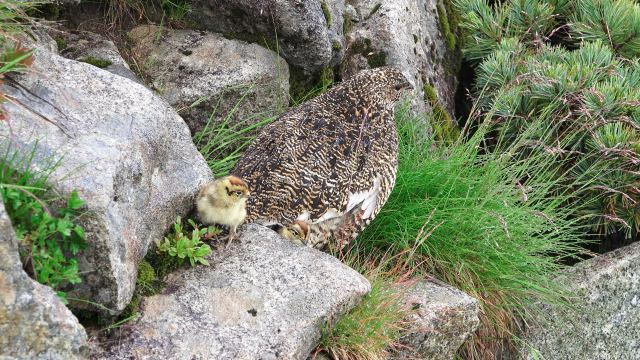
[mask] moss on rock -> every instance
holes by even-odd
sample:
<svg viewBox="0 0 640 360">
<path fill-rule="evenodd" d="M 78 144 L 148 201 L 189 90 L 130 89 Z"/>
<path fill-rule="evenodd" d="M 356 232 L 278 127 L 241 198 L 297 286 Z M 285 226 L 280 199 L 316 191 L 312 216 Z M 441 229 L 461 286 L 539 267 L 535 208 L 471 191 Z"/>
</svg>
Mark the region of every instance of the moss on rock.
<svg viewBox="0 0 640 360">
<path fill-rule="evenodd" d="M 156 274 L 154 269 L 151 264 L 147 261 L 144 260 L 138 264 L 138 269 L 137 284 L 148 284 L 153 282 L 156 278 Z"/>
<path fill-rule="evenodd" d="M 461 133 L 459 127 L 439 101 L 436 89 L 430 84 L 426 83 L 423 87 L 424 99 L 431 107 L 434 121 L 433 120 L 432 127 L 436 140 L 443 141 L 449 143 L 455 141 Z"/>
<path fill-rule="evenodd" d="M 335 76 L 334 69 L 329 67 L 322 69 L 319 74 L 313 75 L 306 75 L 300 70 L 290 65 L 290 78 L 289 82 L 290 86 L 290 100 L 291 105 L 295 105 L 321 94 L 329 88 L 333 84 Z"/>
<path fill-rule="evenodd" d="M 249 43 L 254 43 L 259 45 L 270 50 L 277 52 L 278 46 L 276 39 L 271 37 L 267 37 L 263 35 L 246 33 L 228 32 L 222 34 L 223 37 L 230 40 L 238 40 L 243 41 Z"/>
<path fill-rule="evenodd" d="M 326 2 L 322 1 L 321 6 L 326 22 L 327 27 L 330 27 L 332 23 L 332 16 L 329 8 Z"/>
<path fill-rule="evenodd" d="M 443 4 L 437 2 L 437 10 L 438 18 L 443 36 L 449 50 L 454 50 L 456 46 L 456 38 L 454 34 L 451 30 L 451 28 L 447 12 Z"/>
<path fill-rule="evenodd" d="M 349 15 L 345 13 L 343 16 L 343 34 L 348 34 L 351 30 L 353 26 L 353 21 Z"/>
<path fill-rule="evenodd" d="M 58 52 L 59 51 L 64 51 L 67 47 L 67 43 L 64 37 L 60 36 L 56 36 L 54 39 L 57 45 Z"/>
<path fill-rule="evenodd" d="M 351 47 L 351 51 L 355 54 L 360 54 L 366 58 L 368 63 L 369 67 L 374 68 L 383 66 L 387 65 L 387 53 L 381 50 L 377 50 L 372 47 L 372 43 L 370 39 L 365 38 L 356 40 Z"/>
<path fill-rule="evenodd" d="M 78 60 L 84 62 L 90 64 L 99 68 L 103 68 L 103 69 L 113 64 L 112 61 L 107 60 L 103 59 L 99 59 L 92 56 L 89 56 Z"/>
<path fill-rule="evenodd" d="M 365 20 L 369 19 L 372 16 L 380 9 L 382 4 L 381 3 L 377 3 L 372 9 L 369 14 L 365 17 Z"/>
</svg>

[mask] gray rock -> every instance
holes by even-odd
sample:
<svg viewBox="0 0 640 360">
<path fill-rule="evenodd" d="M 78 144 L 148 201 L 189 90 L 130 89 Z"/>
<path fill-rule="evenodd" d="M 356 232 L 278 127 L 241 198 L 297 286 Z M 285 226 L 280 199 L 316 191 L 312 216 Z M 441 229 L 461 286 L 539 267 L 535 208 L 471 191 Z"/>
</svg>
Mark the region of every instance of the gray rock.
<svg viewBox="0 0 640 360">
<path fill-rule="evenodd" d="M 232 119 L 237 122 L 254 116 L 253 122 L 260 121 L 261 117 L 255 118 L 257 114 L 271 115 L 288 105 L 289 73 L 287 64 L 273 52 L 257 45 L 235 40 L 228 40 L 218 34 L 188 30 L 164 30 L 156 26 L 139 26 L 128 32 L 133 44 L 132 50 L 143 64 L 145 74 L 150 78 L 152 87 L 175 108 L 179 109 L 194 134 L 203 128 L 215 109 L 215 119 L 220 121 L 237 106 L 233 113 Z M 198 106 L 191 106 L 197 102 Z"/>
<path fill-rule="evenodd" d="M 87 349 L 87 336 L 84 329 L 73 314 L 66 308 L 52 289 L 34 281 L 23 271 L 22 266 L 18 253 L 18 244 L 11 223 L 0 197 L 0 359 L 73 359 L 82 358 Z"/>
<path fill-rule="evenodd" d="M 347 78 L 365 68 L 392 65 L 399 67 L 414 87 L 415 98 L 412 105 L 416 112 L 424 112 L 428 106 L 424 100 L 423 86 L 428 83 L 435 88 L 442 106 L 452 115 L 454 110 L 454 97 L 457 84 L 456 55 L 454 51 L 449 49 L 442 34 L 436 8 L 437 0 L 405 0 L 389 1 L 367 0 L 350 1 L 358 15 L 356 19 L 350 17 L 351 29 L 346 34 L 346 51 L 341 71 L 343 78 Z"/>
<path fill-rule="evenodd" d="M 93 59 L 105 62 L 105 66 L 100 66 L 105 70 L 137 82 L 141 83 L 141 80 L 135 75 L 121 55 L 114 43 L 101 35 L 85 31 L 73 31 L 69 32 L 51 29 L 50 28 L 49 35 L 56 40 L 58 53 L 67 58 L 91 63 Z"/>
<path fill-rule="evenodd" d="M 638 302 L 640 297 L 640 241 L 600 256 L 581 262 L 564 272 L 561 278 L 565 282 L 568 289 L 575 295 L 573 308 L 545 306 L 541 307 L 543 317 L 529 328 L 523 338 L 528 345 L 524 350 L 523 358 L 533 359 L 538 358 L 536 351 L 547 359 L 591 359 L 595 360 L 640 359 L 640 306 Z"/>
<path fill-rule="evenodd" d="M 401 338 L 402 350 L 393 354 L 392 359 L 453 359 L 458 349 L 464 342 L 479 326 L 479 308 L 478 301 L 461 291 L 446 284 L 433 280 L 419 282 L 403 296 L 407 307 L 414 310 L 407 318 L 413 325 L 411 331 Z"/>
<path fill-rule="evenodd" d="M 279 47 L 279 53 L 291 64 L 301 69 L 307 74 L 317 73 L 323 68 L 337 64 L 340 60 L 344 46 L 344 41 L 342 36 L 344 0 L 326 0 L 316 1 L 294 0 L 193 0 L 191 4 L 193 11 L 189 14 L 190 20 L 207 29 L 257 42 L 263 42 L 263 38 L 274 43 L 277 36 Z M 270 45 L 274 51 L 276 46 Z"/>
<path fill-rule="evenodd" d="M 320 329 L 325 321 L 331 321 L 354 306 L 370 289 L 368 281 L 359 274 L 331 256 L 313 249 L 295 245 L 283 239 L 270 229 L 252 223 L 243 229 L 240 236 L 228 250 L 216 250 L 210 261 L 211 267 L 199 266 L 172 274 L 167 280 L 168 286 L 162 294 L 143 299 L 142 315 L 135 323 L 127 325 L 129 333 L 121 338 L 120 344 L 107 359 L 121 359 L 306 359 L 320 337 Z"/>
<path fill-rule="evenodd" d="M 27 74 L 6 77 L 2 91 L 12 97 L 12 101 L 3 103 L 9 118 L 8 125 L 0 127 L 0 144 L 11 140 L 14 148 L 27 152 L 32 150 L 38 141 L 34 167 L 43 167 L 46 159 L 56 154 L 65 156 L 50 178 L 53 189 L 64 196 L 77 189 L 81 198 L 87 201 L 87 213 L 82 222 L 89 245 L 78 261 L 84 281 L 69 295 L 99 303 L 117 312 L 125 308 L 133 293 L 138 261 L 144 257 L 151 242 L 161 236 L 178 215 L 184 216 L 192 207 L 199 186 L 211 178 L 211 171 L 192 143 L 187 126 L 169 105 L 142 85 L 85 63 L 67 59 L 38 47 L 33 66 Z"/>
</svg>

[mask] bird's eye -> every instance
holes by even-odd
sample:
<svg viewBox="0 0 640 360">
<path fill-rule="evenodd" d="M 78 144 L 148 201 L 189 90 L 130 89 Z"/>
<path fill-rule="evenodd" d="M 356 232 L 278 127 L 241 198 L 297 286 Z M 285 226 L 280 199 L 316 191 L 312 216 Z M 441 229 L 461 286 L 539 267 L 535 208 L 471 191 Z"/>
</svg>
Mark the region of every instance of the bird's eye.
<svg viewBox="0 0 640 360">
<path fill-rule="evenodd" d="M 297 230 L 293 229 L 292 228 L 292 232 L 295 236 L 299 236 L 299 234 Z"/>
<path fill-rule="evenodd" d="M 395 90 L 399 90 L 403 87 L 399 84 L 398 84 L 395 86 Z"/>
<path fill-rule="evenodd" d="M 242 195 L 242 191 L 235 191 L 235 195 L 237 196 L 241 196 Z"/>
</svg>

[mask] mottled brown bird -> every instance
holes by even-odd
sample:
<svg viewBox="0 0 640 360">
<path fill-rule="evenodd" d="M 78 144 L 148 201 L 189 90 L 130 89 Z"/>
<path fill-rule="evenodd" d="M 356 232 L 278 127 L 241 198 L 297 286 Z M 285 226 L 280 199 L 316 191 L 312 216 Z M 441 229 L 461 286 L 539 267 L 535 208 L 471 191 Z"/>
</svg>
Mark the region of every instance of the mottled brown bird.
<svg viewBox="0 0 640 360">
<path fill-rule="evenodd" d="M 247 221 L 289 226 L 299 220 L 309 225 L 306 245 L 323 249 L 329 242 L 341 249 L 364 228 L 377 214 L 391 192 L 396 177 L 398 141 L 393 110 L 395 104 L 410 86 L 402 72 L 394 67 L 383 67 L 360 72 L 350 79 L 335 86 L 323 94 L 286 113 L 265 127 L 245 152 L 231 173 L 246 180 L 253 196 L 247 202 Z"/>
</svg>

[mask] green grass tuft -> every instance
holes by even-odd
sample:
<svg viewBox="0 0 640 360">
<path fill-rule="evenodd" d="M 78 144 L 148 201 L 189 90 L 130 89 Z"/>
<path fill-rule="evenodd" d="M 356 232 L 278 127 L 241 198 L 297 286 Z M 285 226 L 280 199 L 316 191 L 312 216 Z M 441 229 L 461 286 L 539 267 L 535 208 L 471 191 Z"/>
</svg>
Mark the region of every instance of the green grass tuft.
<svg viewBox="0 0 640 360">
<path fill-rule="evenodd" d="M 581 254 L 584 229 L 577 218 L 579 207 L 571 202 L 570 188 L 556 178 L 561 160 L 545 152 L 533 152 L 524 140 L 509 147 L 503 152 L 485 154 L 482 130 L 470 139 L 432 149 L 433 141 L 419 136 L 421 120 L 410 117 L 405 108 L 398 110 L 399 162 L 396 185 L 380 214 L 357 240 L 357 244 L 371 252 L 383 250 L 398 253 L 413 248 L 428 272 L 479 299 L 483 309 L 483 328 L 475 337 L 494 345 L 513 336 L 515 320 L 519 316 L 528 318 L 529 305 L 538 300 L 554 304 L 562 302 L 561 286 L 554 281 L 554 274 L 562 267 L 561 262 Z M 469 351 L 475 351 L 471 345 Z"/>
<path fill-rule="evenodd" d="M 207 162 L 213 173 L 216 178 L 224 176 L 232 169 L 244 150 L 249 146 L 261 128 L 275 119 L 275 115 L 259 114 L 255 114 L 249 117 L 242 119 L 235 119 L 234 115 L 239 107 L 251 93 L 250 89 L 243 94 L 241 98 L 227 114 L 220 120 L 216 119 L 218 105 L 212 112 L 207 123 L 204 128 L 193 136 L 193 140 L 196 146 Z"/>
<path fill-rule="evenodd" d="M 389 358 L 390 352 L 397 348 L 400 338 L 412 325 L 406 320 L 409 311 L 403 300 L 404 291 L 411 286 L 405 281 L 407 277 L 406 270 L 395 259 L 384 256 L 377 258 L 369 253 L 363 252 L 356 249 L 351 250 L 342 260 L 364 275 L 369 281 L 371 285 L 371 291 L 350 311 L 341 317 L 333 324 L 326 324 L 322 331 L 322 336 L 316 352 L 324 352 L 329 354 L 335 359 L 380 360 Z"/>
</svg>

